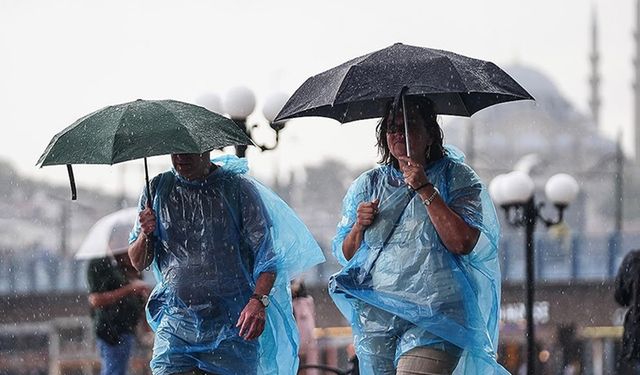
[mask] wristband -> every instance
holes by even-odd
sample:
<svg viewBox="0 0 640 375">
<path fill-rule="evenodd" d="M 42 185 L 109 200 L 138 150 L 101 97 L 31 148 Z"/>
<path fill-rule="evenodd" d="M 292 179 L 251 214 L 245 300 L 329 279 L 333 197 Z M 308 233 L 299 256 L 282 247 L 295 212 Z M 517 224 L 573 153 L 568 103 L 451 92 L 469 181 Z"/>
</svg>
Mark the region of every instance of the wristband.
<svg viewBox="0 0 640 375">
<path fill-rule="evenodd" d="M 411 189 L 416 192 L 417 192 L 423 188 L 428 186 L 431 185 L 433 186 L 433 184 L 429 182 L 428 182 L 424 184 L 418 187 L 419 188 Z"/>
</svg>

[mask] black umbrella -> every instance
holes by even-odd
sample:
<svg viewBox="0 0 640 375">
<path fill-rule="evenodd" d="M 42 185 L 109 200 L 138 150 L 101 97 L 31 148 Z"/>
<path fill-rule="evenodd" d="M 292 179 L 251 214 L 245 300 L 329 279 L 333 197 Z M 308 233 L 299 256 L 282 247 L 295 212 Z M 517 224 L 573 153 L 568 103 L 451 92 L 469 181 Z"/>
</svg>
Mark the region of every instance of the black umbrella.
<svg viewBox="0 0 640 375">
<path fill-rule="evenodd" d="M 433 102 L 437 114 L 469 116 L 482 109 L 495 104 L 519 100 L 533 99 L 533 97 L 512 78 L 493 63 L 467 57 L 447 51 L 411 46 L 397 43 L 389 47 L 354 59 L 310 78 L 294 93 L 275 119 L 277 121 L 306 116 L 316 116 L 333 118 L 342 123 L 364 119 L 382 117 L 389 104 L 401 95 L 418 96 L 425 96 Z"/>
</svg>

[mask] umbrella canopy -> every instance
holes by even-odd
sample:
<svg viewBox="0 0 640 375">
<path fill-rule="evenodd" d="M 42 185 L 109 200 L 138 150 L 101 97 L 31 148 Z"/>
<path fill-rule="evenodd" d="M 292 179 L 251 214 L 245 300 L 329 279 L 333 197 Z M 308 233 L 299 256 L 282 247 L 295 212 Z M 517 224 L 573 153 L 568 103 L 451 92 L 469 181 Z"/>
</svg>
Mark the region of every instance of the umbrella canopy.
<svg viewBox="0 0 640 375">
<path fill-rule="evenodd" d="M 68 164 L 112 164 L 151 156 L 178 153 L 201 153 L 226 146 L 247 145 L 252 143 L 245 133 L 231 120 L 197 105 L 171 100 L 137 100 L 132 102 L 106 107 L 81 118 L 59 133 L 55 135 L 36 164 L 42 166 Z"/>
<path fill-rule="evenodd" d="M 294 93 L 274 121 L 278 121 L 305 116 L 316 116 L 333 118 L 342 123 L 364 119 L 382 117 L 389 104 L 395 100 L 401 93 L 406 96 L 425 96 L 433 102 L 436 114 L 468 116 L 484 108 L 499 103 L 520 100 L 533 99 L 533 97 L 505 72 L 493 63 L 467 57 L 447 51 L 413 46 L 397 43 L 389 47 L 354 59 L 310 78 Z"/>
<path fill-rule="evenodd" d="M 127 252 L 129 234 L 137 218 L 137 209 L 134 207 L 123 209 L 105 216 L 97 221 L 90 229 L 79 249 L 75 254 L 75 258 L 80 259 L 89 259 L 103 257 L 110 255 L 115 255 Z"/>
<path fill-rule="evenodd" d="M 37 164 L 41 166 L 67 164 L 75 200 L 75 185 L 70 164 L 112 164 L 140 158 L 145 158 L 150 156 L 179 153 L 201 153 L 222 147 L 253 144 L 250 138 L 231 120 L 197 105 L 171 100 L 138 100 L 131 102 L 106 107 L 81 118 L 53 137 Z"/>
</svg>

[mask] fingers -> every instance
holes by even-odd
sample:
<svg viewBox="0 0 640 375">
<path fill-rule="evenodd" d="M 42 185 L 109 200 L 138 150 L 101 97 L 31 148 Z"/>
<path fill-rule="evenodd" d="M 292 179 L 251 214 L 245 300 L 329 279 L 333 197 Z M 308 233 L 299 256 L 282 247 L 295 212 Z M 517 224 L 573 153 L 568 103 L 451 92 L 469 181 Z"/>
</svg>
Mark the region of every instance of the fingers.
<svg viewBox="0 0 640 375">
<path fill-rule="evenodd" d="M 422 168 L 423 166 L 421 163 L 414 159 L 410 158 L 406 156 L 400 156 L 399 155 L 398 160 L 402 162 L 407 166 L 412 167 L 418 167 Z"/>
<path fill-rule="evenodd" d="M 427 183 L 428 179 L 425 173 L 423 165 L 414 160 L 404 156 L 400 156 L 398 160 L 402 161 L 401 168 L 405 182 L 408 186 L 414 189 Z"/>
<path fill-rule="evenodd" d="M 379 198 L 375 198 L 377 199 L 374 199 L 371 203 L 373 207 L 377 210 L 379 205 Z"/>
<path fill-rule="evenodd" d="M 149 235 L 155 231 L 156 227 L 156 219 L 154 211 L 148 207 L 143 210 L 138 215 L 141 228 L 143 232 L 147 235 Z"/>
<path fill-rule="evenodd" d="M 245 314 L 244 309 L 241 313 L 239 318 L 236 324 L 236 327 L 240 327 L 239 334 L 239 336 L 243 337 L 247 328 L 245 326 Z"/>
<path fill-rule="evenodd" d="M 357 223 L 365 228 L 372 224 L 378 212 L 379 199 L 376 199 L 370 202 L 363 202 L 358 206 L 357 211 Z"/>
<path fill-rule="evenodd" d="M 242 336 L 247 340 L 252 340 L 258 338 L 263 331 L 265 325 L 265 321 L 260 319 L 255 319 L 251 321 L 251 323 L 250 327 L 249 327 L 245 336 Z"/>
<path fill-rule="evenodd" d="M 373 214 L 377 213 L 378 206 L 378 202 L 374 201 L 372 202 L 364 202 L 359 205 L 357 211 L 358 214 Z"/>
<path fill-rule="evenodd" d="M 236 327 L 240 327 L 239 336 L 244 338 L 246 340 L 252 340 L 260 336 L 264 329 L 265 325 L 265 314 L 264 310 L 260 311 L 249 311 L 249 307 L 245 307 L 240 316 L 237 323 L 236 322 Z"/>
</svg>

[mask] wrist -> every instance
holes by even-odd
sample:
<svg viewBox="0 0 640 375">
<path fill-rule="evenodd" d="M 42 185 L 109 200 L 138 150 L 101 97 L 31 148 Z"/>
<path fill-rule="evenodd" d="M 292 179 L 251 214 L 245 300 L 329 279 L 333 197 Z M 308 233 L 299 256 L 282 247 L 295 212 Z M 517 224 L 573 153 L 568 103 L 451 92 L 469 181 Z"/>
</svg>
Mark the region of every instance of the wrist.
<svg viewBox="0 0 640 375">
<path fill-rule="evenodd" d="M 439 195 L 439 192 L 437 188 L 433 187 L 432 188 L 430 192 L 425 192 L 425 194 L 420 194 L 420 198 L 421 198 L 423 204 L 427 207 L 429 207 L 437 196 Z M 426 190 L 428 189 L 423 189 Z"/>
<path fill-rule="evenodd" d="M 425 190 L 430 188 L 434 188 L 434 186 L 433 184 L 429 182 L 426 182 L 413 189 L 416 192 L 420 193 Z"/>
<path fill-rule="evenodd" d="M 415 190 L 418 194 L 423 200 L 427 198 L 432 195 L 434 191 L 437 191 L 437 188 L 431 183 L 427 183 L 418 190 Z"/>
<path fill-rule="evenodd" d="M 358 234 L 363 233 L 366 228 L 361 224 L 356 221 L 352 228 L 352 232 L 355 234 Z"/>
<path fill-rule="evenodd" d="M 255 293 L 250 296 L 250 301 L 255 300 L 261 306 L 265 308 L 269 305 L 270 299 L 269 301 L 269 296 L 266 294 L 261 294 Z"/>
<path fill-rule="evenodd" d="M 147 249 L 151 244 L 152 246 L 153 238 L 153 232 L 149 233 L 142 232 L 142 236 L 143 244 Z"/>
</svg>

